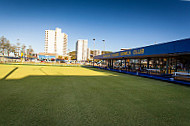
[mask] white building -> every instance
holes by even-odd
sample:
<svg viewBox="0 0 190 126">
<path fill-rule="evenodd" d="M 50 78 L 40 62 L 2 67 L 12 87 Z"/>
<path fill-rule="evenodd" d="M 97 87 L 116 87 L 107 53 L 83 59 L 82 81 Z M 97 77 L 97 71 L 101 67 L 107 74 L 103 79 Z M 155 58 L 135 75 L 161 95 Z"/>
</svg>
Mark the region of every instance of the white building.
<svg viewBox="0 0 190 126">
<path fill-rule="evenodd" d="M 55 53 L 62 56 L 66 56 L 67 54 L 67 47 L 68 39 L 68 35 L 64 33 L 62 33 L 60 28 L 56 28 L 56 30 L 45 30 L 45 45 L 44 52 L 47 53 Z"/>
<path fill-rule="evenodd" d="M 77 61 L 86 61 L 87 59 L 87 52 L 88 44 L 88 40 L 78 40 L 76 44 L 76 55 Z"/>
<path fill-rule="evenodd" d="M 102 50 L 94 50 L 94 53 L 93 51 L 94 56 L 97 56 L 102 54 L 101 51 Z"/>
<path fill-rule="evenodd" d="M 90 53 L 91 55 L 90 49 L 91 48 L 87 48 L 87 60 L 91 60 Z"/>
</svg>

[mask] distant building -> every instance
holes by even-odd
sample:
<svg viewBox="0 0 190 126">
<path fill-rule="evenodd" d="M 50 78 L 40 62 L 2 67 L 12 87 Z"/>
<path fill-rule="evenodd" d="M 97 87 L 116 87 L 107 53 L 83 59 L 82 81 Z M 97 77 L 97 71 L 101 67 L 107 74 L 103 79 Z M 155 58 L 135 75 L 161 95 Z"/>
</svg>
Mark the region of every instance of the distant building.
<svg viewBox="0 0 190 126">
<path fill-rule="evenodd" d="M 132 49 L 130 48 L 121 48 L 120 50 L 123 51 Z"/>
<path fill-rule="evenodd" d="M 102 55 L 101 50 L 94 50 L 94 56 L 101 55 L 101 53 Z"/>
<path fill-rule="evenodd" d="M 72 51 L 70 52 L 69 53 L 70 58 L 71 56 L 71 60 L 76 60 L 76 51 Z"/>
<path fill-rule="evenodd" d="M 91 60 L 91 55 L 90 48 L 87 48 L 87 60 Z"/>
<path fill-rule="evenodd" d="M 49 60 L 49 61 L 53 59 L 55 60 L 57 58 L 57 54 L 55 53 L 39 53 L 38 56 L 39 60 Z"/>
<path fill-rule="evenodd" d="M 112 53 L 112 51 L 102 51 L 102 54 L 105 54 Z"/>
<path fill-rule="evenodd" d="M 87 52 L 88 44 L 88 40 L 78 40 L 76 44 L 76 55 L 77 61 L 87 61 Z"/>
<path fill-rule="evenodd" d="M 62 56 L 66 56 L 67 54 L 67 49 L 68 39 L 68 35 L 64 33 L 62 33 L 60 28 L 56 28 L 55 30 L 45 30 L 45 45 L 44 52 L 47 53 L 55 53 Z"/>
</svg>

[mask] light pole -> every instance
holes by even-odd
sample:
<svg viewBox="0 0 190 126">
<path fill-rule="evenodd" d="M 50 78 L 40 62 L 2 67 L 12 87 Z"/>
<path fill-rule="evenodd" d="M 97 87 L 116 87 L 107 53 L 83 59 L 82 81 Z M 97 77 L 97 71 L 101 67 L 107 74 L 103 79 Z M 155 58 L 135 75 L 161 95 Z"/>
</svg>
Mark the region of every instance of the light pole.
<svg viewBox="0 0 190 126">
<path fill-rule="evenodd" d="M 4 56 L 4 51 L 2 51 L 3 56 L 2 60 L 3 58 L 3 63 L 5 63 Z M 1 44 L 1 48 L 4 48 L 3 44 L 2 46 Z"/>
<path fill-rule="evenodd" d="M 70 55 L 69 54 L 71 50 L 70 49 L 66 50 L 69 52 L 66 54 Z"/>
<path fill-rule="evenodd" d="M 20 49 L 20 45 L 19 40 L 21 39 L 17 39 L 17 55 L 19 58 Z"/>
<path fill-rule="evenodd" d="M 95 39 L 93 39 L 94 43 L 93 42 L 93 47 L 94 51 L 93 52 L 93 58 L 95 54 Z"/>
<path fill-rule="evenodd" d="M 92 48 L 94 48 L 93 53 L 93 67 L 94 65 L 94 61 L 95 49 L 95 39 L 93 39 L 94 43 L 94 47 Z"/>
<path fill-rule="evenodd" d="M 104 49 L 103 50 L 105 55 L 105 40 L 102 40 L 104 44 Z"/>
</svg>

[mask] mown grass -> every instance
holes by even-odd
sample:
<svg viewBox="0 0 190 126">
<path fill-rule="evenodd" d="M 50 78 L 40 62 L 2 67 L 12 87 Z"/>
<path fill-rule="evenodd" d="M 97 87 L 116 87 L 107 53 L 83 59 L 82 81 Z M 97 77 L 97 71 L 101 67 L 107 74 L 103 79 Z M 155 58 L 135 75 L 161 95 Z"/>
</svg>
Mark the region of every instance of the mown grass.
<svg viewBox="0 0 190 126">
<path fill-rule="evenodd" d="M 39 125 L 45 126 L 52 125 L 50 126 L 65 125 L 82 126 L 86 125 L 99 126 L 116 126 L 114 125 L 125 126 L 127 125 L 132 126 L 140 125 L 149 126 L 163 126 L 167 125 L 176 126 L 188 126 L 190 122 L 190 87 L 139 77 L 91 68 L 72 67 L 64 68 L 55 67 L 25 66 L 21 66 L 5 79 L 0 80 L 0 126 L 12 125 L 19 126 L 26 125 L 24 126 Z M 23 71 L 24 76 L 19 76 L 16 74 L 22 74 Z M 1 65 L 0 70 L 3 69 L 3 65 Z M 7 68 L 5 71 L 12 70 Z M 40 70 L 44 71 L 44 74 L 42 71 L 39 75 Z M 9 67 L 13 68 L 16 66 L 11 66 Z M 26 75 L 27 72 L 31 73 Z"/>
</svg>

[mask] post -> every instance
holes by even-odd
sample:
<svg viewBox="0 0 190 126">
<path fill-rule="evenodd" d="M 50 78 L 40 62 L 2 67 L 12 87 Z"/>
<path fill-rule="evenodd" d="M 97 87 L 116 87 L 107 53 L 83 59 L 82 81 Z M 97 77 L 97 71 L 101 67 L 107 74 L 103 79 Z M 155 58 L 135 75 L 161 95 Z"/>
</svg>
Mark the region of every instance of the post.
<svg viewBox="0 0 190 126">
<path fill-rule="evenodd" d="M 125 70 L 126 68 L 126 58 L 125 60 Z"/>
<path fill-rule="evenodd" d="M 94 56 L 93 58 L 93 68 L 94 66 Z"/>
<path fill-rule="evenodd" d="M 159 60 L 160 70 L 160 74 L 163 74 L 163 58 L 160 58 Z"/>
<path fill-rule="evenodd" d="M 110 60 L 108 58 L 108 68 L 110 68 Z"/>
<path fill-rule="evenodd" d="M 170 58 L 169 66 L 172 66 L 172 58 Z M 172 67 L 170 67 L 170 72 L 169 72 L 171 75 L 171 71 Z"/>
<path fill-rule="evenodd" d="M 190 61 L 188 60 L 187 64 L 187 68 L 188 74 L 190 71 L 189 64 L 190 66 Z"/>
<path fill-rule="evenodd" d="M 111 58 L 110 61 L 110 67 L 111 69 L 112 62 Z"/>
<path fill-rule="evenodd" d="M 141 73 L 141 59 L 139 59 L 139 65 L 140 69 L 139 69 Z"/>
<path fill-rule="evenodd" d="M 149 69 L 149 64 L 150 58 L 147 58 L 147 69 Z"/>
<path fill-rule="evenodd" d="M 110 68 L 112 68 L 112 59 L 110 59 Z"/>
<path fill-rule="evenodd" d="M 122 69 L 122 63 L 123 65 L 122 60 L 124 59 L 121 59 L 120 62 L 120 66 Z"/>
<path fill-rule="evenodd" d="M 174 59 L 176 60 L 175 63 L 175 72 L 177 72 L 177 57 Z"/>
<path fill-rule="evenodd" d="M 107 58 L 106 62 L 106 66 L 108 69 L 109 65 L 109 60 Z"/>
<path fill-rule="evenodd" d="M 168 70 L 169 62 L 169 58 L 167 58 L 166 65 L 166 74 L 168 74 Z"/>
<path fill-rule="evenodd" d="M 112 64 L 111 65 L 113 70 L 113 58 L 112 60 Z"/>
<path fill-rule="evenodd" d="M 150 69 L 149 68 L 149 64 L 150 58 L 147 58 L 147 69 Z M 149 74 L 149 71 L 147 70 L 147 74 Z"/>
</svg>

